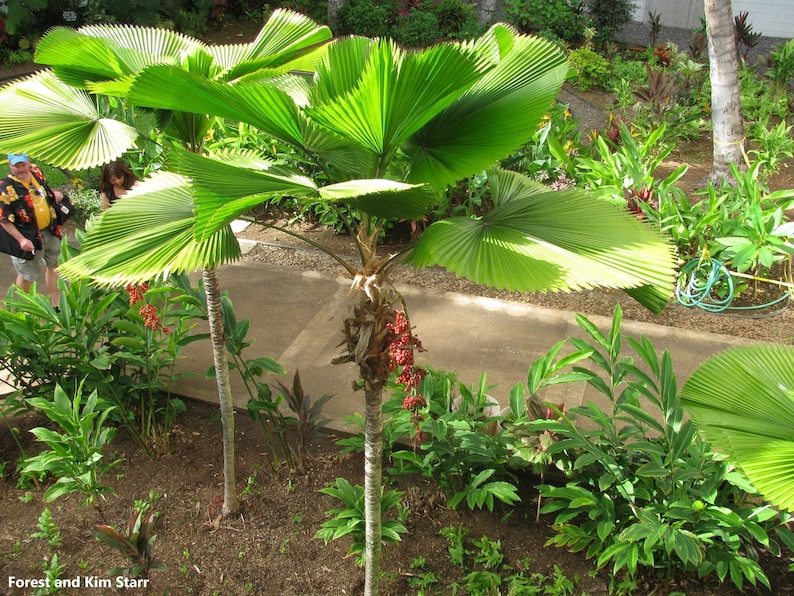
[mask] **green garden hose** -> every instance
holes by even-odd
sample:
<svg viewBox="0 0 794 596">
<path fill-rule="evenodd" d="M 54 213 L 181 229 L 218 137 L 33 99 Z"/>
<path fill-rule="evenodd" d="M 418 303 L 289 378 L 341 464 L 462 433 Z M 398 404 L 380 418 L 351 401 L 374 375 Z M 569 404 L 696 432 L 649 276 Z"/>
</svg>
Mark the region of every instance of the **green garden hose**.
<svg viewBox="0 0 794 596">
<path fill-rule="evenodd" d="M 701 258 L 691 260 L 681 268 L 675 290 L 676 298 L 682 305 L 690 307 L 694 306 L 713 313 L 720 313 L 728 310 L 737 311 L 746 311 L 761 310 L 789 301 L 791 284 L 780 283 L 790 289 L 783 295 L 772 301 L 762 304 L 743 307 L 734 307 L 730 306 L 734 298 L 734 288 L 733 275 L 738 275 L 729 271 L 724 264 L 716 259 L 709 259 Z"/>
</svg>

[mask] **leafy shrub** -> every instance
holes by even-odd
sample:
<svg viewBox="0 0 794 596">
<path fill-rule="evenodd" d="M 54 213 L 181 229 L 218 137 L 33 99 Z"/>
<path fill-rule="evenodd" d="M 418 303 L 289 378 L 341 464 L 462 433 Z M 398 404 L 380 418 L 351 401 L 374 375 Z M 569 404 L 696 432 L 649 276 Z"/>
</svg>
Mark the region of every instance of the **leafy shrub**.
<svg viewBox="0 0 794 596">
<path fill-rule="evenodd" d="M 549 184 L 554 188 L 562 188 L 565 184 L 570 183 L 573 176 L 573 158 L 584 150 L 581 140 L 581 132 L 577 130 L 578 120 L 573 118 L 567 104 L 556 103 L 542 120 L 532 138 L 522 147 L 501 162 L 501 167 L 522 173 L 541 183 Z"/>
<path fill-rule="evenodd" d="M 600 41 L 605 42 L 611 40 L 618 31 L 625 25 L 631 22 L 634 3 L 632 0 L 585 0 L 587 15 L 592 19 L 594 27 L 597 31 L 597 36 Z"/>
<path fill-rule="evenodd" d="M 433 44 L 438 41 L 440 34 L 438 19 L 434 11 L 432 2 L 428 1 L 420 4 L 418 8 L 410 10 L 408 14 L 398 16 L 392 35 L 397 42 L 407 48 L 422 48 Z"/>
<path fill-rule="evenodd" d="M 371 37 L 388 37 L 396 15 L 394 4 L 390 2 L 380 3 L 372 3 L 365 0 L 347 0 L 337 14 L 336 35 L 346 35 L 353 34 Z"/>
<path fill-rule="evenodd" d="M 96 189 L 76 189 L 69 193 L 76 210 L 75 214 L 72 221 L 77 225 L 85 224 L 90 218 L 102 211 L 102 205 L 99 193 Z"/>
<path fill-rule="evenodd" d="M 353 542 L 349 551 L 349 555 L 358 555 L 356 559 L 357 564 L 363 566 L 365 562 L 365 531 L 364 488 L 359 485 L 352 486 L 345 478 L 338 478 L 333 484 L 319 491 L 340 500 L 343 506 L 331 509 L 325 513 L 332 518 L 323 523 L 315 537 L 323 539 L 326 544 L 331 540 L 351 535 Z M 405 526 L 398 520 L 385 518 L 389 511 L 394 508 L 398 508 L 402 492 L 394 490 L 384 491 L 382 487 L 383 494 L 380 502 L 383 519 L 381 526 L 381 537 L 384 543 L 395 543 L 401 541 L 400 534 L 408 532 Z"/>
<path fill-rule="evenodd" d="M 484 26 L 480 26 L 478 14 L 475 9 L 476 5 L 458 0 L 441 0 L 435 8 L 435 12 L 441 37 L 455 39 L 467 39 L 480 35 Z"/>
<path fill-rule="evenodd" d="M 476 388 L 459 384 L 460 397 L 453 401 L 448 393 L 435 399 L 430 398 L 416 423 L 422 436 L 417 450 L 393 450 L 390 456 L 395 465 L 389 469 L 390 473 L 401 475 L 416 473 L 436 480 L 447 496 L 449 506 L 453 508 L 465 501 L 470 509 L 485 507 L 493 511 L 494 498 L 510 505 L 520 501 L 515 484 L 516 480 L 510 476 L 507 464 L 509 453 L 505 440 L 505 434 L 498 424 L 498 411 L 487 394 L 486 377 L 483 373 Z M 418 392 L 426 397 L 431 391 L 426 376 Z M 451 385 L 445 384 L 447 391 Z"/>
<path fill-rule="evenodd" d="M 85 497 L 83 504 L 94 504 L 99 508 L 107 493 L 114 493 L 111 487 L 101 484 L 102 478 L 117 462 L 103 461 L 103 450 L 115 435 L 116 429 L 105 424 L 114 407 L 101 401 L 94 390 L 83 402 L 82 385 L 78 385 L 75 396 L 69 397 L 60 385 L 56 385 L 52 400 L 40 397 L 27 400 L 30 406 L 41 411 L 64 432 L 60 433 L 44 427 L 38 427 L 31 430 L 38 440 L 47 445 L 50 449 L 25 460 L 22 474 L 52 474 L 56 480 L 44 494 L 44 501 L 52 501 L 62 496 L 77 492 Z"/>
<path fill-rule="evenodd" d="M 605 411 L 591 401 L 566 413 L 557 410 L 558 420 L 536 420 L 534 427 L 555 433 L 562 438 L 548 447 L 549 452 L 572 461 L 566 486 L 542 485 L 538 487 L 544 499 L 549 499 L 542 512 L 558 514 L 553 527 L 558 534 L 548 542 L 596 557 L 599 567 L 611 565 L 613 574 L 625 569 L 632 577 L 640 566 L 654 568 L 671 578 L 678 569 L 703 576 L 714 572 L 721 581 L 728 577 L 741 589 L 744 582 L 770 584 L 759 564 L 755 543 L 776 554 L 781 549 L 772 537 L 773 530 L 788 522 L 787 517 L 745 495 L 754 492 L 741 474 L 731 468 L 722 458 L 716 457 L 683 414 L 670 355 L 666 351 L 660 359 L 648 338 L 627 339 L 640 362 L 623 353 L 623 338 L 620 330 L 622 315 L 619 305 L 614 311 L 611 329 L 605 334 L 583 315 L 577 315 L 577 321 L 592 341 L 570 339 L 575 349 L 589 351 L 593 367 L 572 367 L 586 378 L 589 385 L 608 399 L 609 409 Z"/>
<path fill-rule="evenodd" d="M 568 55 L 569 60 L 576 74 L 572 81 L 576 87 L 582 90 L 588 90 L 596 87 L 601 88 L 605 88 L 608 83 L 610 72 L 609 65 L 605 58 L 588 47 L 582 47 L 571 51 Z"/>
<path fill-rule="evenodd" d="M 86 391 L 96 391 L 116 407 L 112 419 L 125 426 L 150 454 L 157 454 L 167 447 L 168 437 L 175 415 L 185 406 L 170 394 L 175 365 L 182 348 L 191 341 L 190 332 L 203 313 L 197 309 L 196 299 L 175 285 L 176 276 L 167 282 L 156 282 L 145 288 L 129 288 L 129 292 L 101 288 L 85 280 L 75 280 L 67 284 L 59 282 L 61 291 L 60 312 L 56 312 L 45 294 L 19 292 L 11 287 L 0 311 L 0 365 L 11 373 L 14 385 L 20 388 L 5 400 L 21 407 L 20 397 L 43 397 L 49 400 L 56 382 L 65 384 L 82 381 Z M 61 260 L 66 260 L 78 250 L 64 241 Z M 78 241 L 84 234 L 78 230 Z"/>
<path fill-rule="evenodd" d="M 580 43 L 584 38 L 584 30 L 588 23 L 581 0 L 506 0 L 504 8 L 504 14 L 507 20 L 522 32 L 535 34 L 552 39 L 558 39 L 571 44 Z"/>
</svg>

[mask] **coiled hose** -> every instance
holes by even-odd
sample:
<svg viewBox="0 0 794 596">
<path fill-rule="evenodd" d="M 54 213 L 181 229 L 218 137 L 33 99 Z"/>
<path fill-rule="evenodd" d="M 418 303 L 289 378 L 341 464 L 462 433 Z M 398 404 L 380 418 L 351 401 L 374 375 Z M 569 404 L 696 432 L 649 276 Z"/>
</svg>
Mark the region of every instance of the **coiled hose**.
<svg viewBox="0 0 794 596">
<path fill-rule="evenodd" d="M 734 281 L 731 273 L 722 262 L 713 258 L 701 258 L 689 261 L 681 268 L 675 290 L 676 299 L 684 306 L 700 308 L 708 312 L 719 313 L 728 310 L 740 311 L 759 310 L 768 308 L 789 300 L 790 296 L 790 291 L 785 292 L 782 296 L 774 300 L 763 304 L 743 307 L 730 307 L 734 297 Z M 791 284 L 780 284 L 787 286 Z"/>
</svg>

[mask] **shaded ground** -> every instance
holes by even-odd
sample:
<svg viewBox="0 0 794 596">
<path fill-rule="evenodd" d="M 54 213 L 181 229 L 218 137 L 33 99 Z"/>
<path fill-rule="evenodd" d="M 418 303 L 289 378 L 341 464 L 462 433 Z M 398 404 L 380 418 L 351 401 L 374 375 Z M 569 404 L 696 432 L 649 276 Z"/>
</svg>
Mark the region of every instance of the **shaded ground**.
<svg viewBox="0 0 794 596">
<path fill-rule="evenodd" d="M 126 563 L 116 551 L 98 542 L 87 532 L 98 522 L 124 527 L 137 500 L 149 500 L 158 515 L 153 556 L 167 565 L 167 570 L 151 572 L 149 590 L 121 590 L 133 594 L 239 594 L 330 595 L 361 594 L 363 572 L 346 553 L 351 543 L 347 538 L 326 544 L 313 536 L 338 501 L 317 491 L 340 476 L 362 484 L 363 462 L 361 456 L 341 456 L 327 435 L 312 443 L 304 472 L 272 471 L 263 432 L 242 413 L 237 415 L 237 469 L 243 506 L 241 514 L 222 520 L 217 517 L 222 500 L 220 425 L 215 407 L 190 401 L 175 430 L 171 454 L 152 462 L 123 435 L 114 440 L 111 457 L 125 458 L 104 480 L 117 491 L 108 500 L 101 514 L 91 507 L 79 507 L 76 497 L 66 497 L 48 505 L 41 502 L 41 491 L 15 489 L 14 461 L 17 454 L 6 429 L 0 433 L 3 461 L 11 461 L 0 485 L 0 570 L 1 594 L 33 594 L 32 590 L 9 589 L 7 577 L 42 579 L 41 564 L 56 555 L 64 567 L 59 577 L 81 581 L 82 589 L 64 589 L 63 594 L 111 594 L 111 589 L 89 588 L 100 579 L 117 581 L 105 571 Z M 525 575 L 540 574 L 535 582 L 552 585 L 556 565 L 574 584 L 573 594 L 606 594 L 611 574 L 594 572 L 592 564 L 579 555 L 543 545 L 551 535 L 547 518 L 539 526 L 534 523 L 534 479 L 521 482 L 523 503 L 513 509 L 497 505 L 493 513 L 487 511 L 450 510 L 433 484 L 414 478 L 397 487 L 405 491 L 403 501 L 409 512 L 406 524 L 409 532 L 399 544 L 385 547 L 383 593 L 392 595 L 419 594 L 407 584 L 422 571 L 410 567 L 419 556 L 428 560 L 424 571 L 435 573 L 438 579 L 429 593 L 452 594 L 454 582 L 464 586 L 467 573 L 485 570 L 474 559 L 479 550 L 472 542 L 485 536 L 500 543 L 500 549 L 513 571 L 502 571 L 503 577 L 523 571 Z M 768 594 L 751 589 L 739 590 L 689 578 L 685 581 L 639 579 L 636 594 L 665 594 L 680 589 L 691 595 Z M 794 594 L 794 584 L 783 560 L 761 556 L 773 585 L 773 594 Z M 463 568 L 451 564 L 448 541 L 439 531 L 451 527 L 468 530 L 466 546 L 470 551 Z M 63 541 L 54 549 L 44 539 L 30 537 L 44 508 L 49 507 Z M 44 421 L 28 417 L 20 422 L 23 431 Z M 27 450 L 34 451 L 29 433 L 21 432 Z M 458 593 L 485 594 L 482 589 Z"/>
</svg>

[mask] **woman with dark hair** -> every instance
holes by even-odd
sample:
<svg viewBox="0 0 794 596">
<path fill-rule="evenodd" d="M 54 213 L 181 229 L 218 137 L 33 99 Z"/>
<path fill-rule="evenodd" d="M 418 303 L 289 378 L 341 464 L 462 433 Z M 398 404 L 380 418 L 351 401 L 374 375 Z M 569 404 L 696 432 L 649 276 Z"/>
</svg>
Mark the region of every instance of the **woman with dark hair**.
<svg viewBox="0 0 794 596">
<path fill-rule="evenodd" d="M 99 186 L 100 196 L 102 203 L 102 208 L 106 209 L 111 206 L 114 202 L 120 198 L 137 183 L 137 177 L 127 165 L 120 161 L 114 161 L 104 166 L 100 177 Z"/>
</svg>

